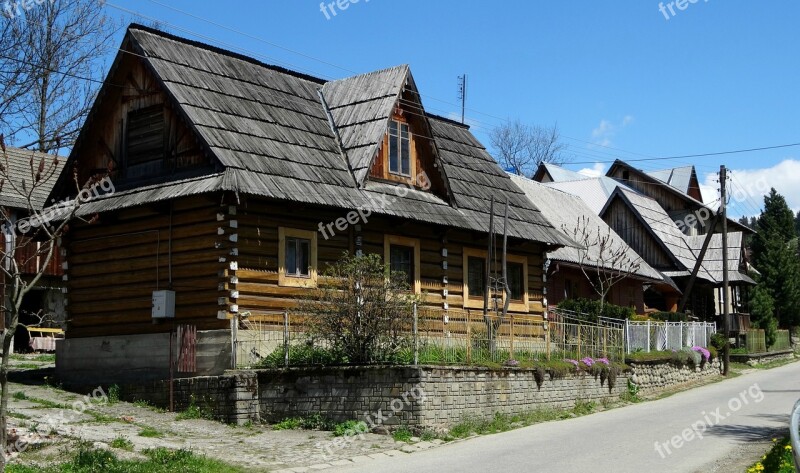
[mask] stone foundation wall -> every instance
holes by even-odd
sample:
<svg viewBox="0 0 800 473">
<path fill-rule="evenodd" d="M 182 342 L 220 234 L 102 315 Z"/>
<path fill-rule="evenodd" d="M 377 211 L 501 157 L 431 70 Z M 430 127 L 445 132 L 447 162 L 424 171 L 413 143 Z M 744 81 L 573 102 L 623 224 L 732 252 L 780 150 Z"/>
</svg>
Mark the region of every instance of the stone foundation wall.
<svg viewBox="0 0 800 473">
<path fill-rule="evenodd" d="M 753 366 L 759 364 L 766 364 L 775 361 L 786 360 L 795 358 L 794 350 L 784 350 L 779 352 L 775 352 L 758 354 L 731 354 L 730 357 L 731 361 L 741 362 Z"/>
<path fill-rule="evenodd" d="M 402 425 L 419 430 L 428 428 L 443 430 L 459 422 L 466 416 L 491 417 L 496 413 L 519 414 L 546 407 L 569 408 L 581 401 L 617 400 L 627 389 L 629 379 L 640 387 L 642 393 L 653 393 L 682 386 L 694 381 L 719 375 L 719 362 L 708 363 L 702 370 L 663 363 L 634 363 L 630 372 L 621 373 L 612 381 L 586 374 L 571 374 L 555 379 L 550 374 L 528 369 L 493 369 L 473 367 L 340 367 L 229 371 L 223 375 L 180 379 L 174 381 L 173 401 L 177 412 L 186 409 L 192 402 L 215 418 L 229 423 L 274 422 L 290 417 L 299 417 L 317 414 L 337 422 L 354 419 L 363 420 L 375 431 L 384 432 Z M 169 406 L 169 381 L 151 381 L 120 385 L 121 398 L 128 401 L 145 400 L 161 407 Z"/>
<path fill-rule="evenodd" d="M 669 362 L 644 362 L 640 363 L 628 362 L 632 369 L 630 378 L 632 383 L 638 385 L 640 394 L 651 394 L 675 388 L 704 379 L 721 376 L 721 365 L 719 359 L 715 359 L 710 362 L 705 363 L 702 368 L 687 365 L 677 366 Z"/>
</svg>

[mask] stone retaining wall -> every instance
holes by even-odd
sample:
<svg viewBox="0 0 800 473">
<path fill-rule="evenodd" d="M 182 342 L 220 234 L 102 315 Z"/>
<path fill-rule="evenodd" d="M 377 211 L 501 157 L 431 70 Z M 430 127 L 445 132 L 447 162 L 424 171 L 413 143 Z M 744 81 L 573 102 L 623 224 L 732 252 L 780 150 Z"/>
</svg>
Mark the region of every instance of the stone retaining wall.
<svg viewBox="0 0 800 473">
<path fill-rule="evenodd" d="M 630 378 L 632 383 L 637 385 L 641 394 L 651 394 L 680 387 L 706 378 L 721 376 L 721 365 L 719 359 L 715 359 L 710 362 L 705 363 L 702 368 L 687 365 L 677 366 L 670 362 L 628 362 L 632 369 Z"/>
<path fill-rule="evenodd" d="M 741 362 L 753 366 L 759 364 L 764 364 L 781 360 L 794 359 L 795 355 L 794 350 L 782 350 L 784 351 L 755 354 L 731 354 L 730 357 L 731 361 Z"/>
<path fill-rule="evenodd" d="M 225 375 L 178 379 L 174 381 L 174 404 L 177 411 L 186 409 L 192 402 L 215 418 L 230 423 L 275 422 L 285 418 L 317 414 L 337 422 L 354 419 L 363 420 L 375 431 L 387 431 L 402 425 L 418 430 L 429 428 L 443 430 L 462 420 L 465 416 L 490 417 L 496 413 L 519 414 L 546 407 L 571 408 L 579 401 L 618 400 L 620 395 L 627 391 L 629 379 L 640 387 L 640 392 L 655 393 L 719 374 L 719 363 L 709 363 L 702 370 L 653 362 L 632 364 L 632 371 L 619 374 L 613 382 L 586 374 L 571 374 L 555 379 L 550 374 L 528 369 L 493 369 L 474 367 L 441 367 L 431 366 L 409 367 L 343 367 L 229 371 Z M 145 400 L 163 408 L 169 405 L 169 381 L 154 381 L 120 386 L 121 398 L 128 401 Z"/>
</svg>

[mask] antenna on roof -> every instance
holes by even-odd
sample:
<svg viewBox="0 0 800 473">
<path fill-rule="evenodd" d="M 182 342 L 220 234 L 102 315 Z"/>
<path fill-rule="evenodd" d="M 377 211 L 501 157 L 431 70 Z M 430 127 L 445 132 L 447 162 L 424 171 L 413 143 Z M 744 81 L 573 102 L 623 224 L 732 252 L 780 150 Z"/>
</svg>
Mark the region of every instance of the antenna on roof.
<svg viewBox="0 0 800 473">
<path fill-rule="evenodd" d="M 458 77 L 459 81 L 459 98 L 461 101 L 462 106 L 461 117 L 461 123 L 464 124 L 465 122 L 465 107 L 467 92 L 467 76 L 468 75 L 464 74 Z"/>
</svg>

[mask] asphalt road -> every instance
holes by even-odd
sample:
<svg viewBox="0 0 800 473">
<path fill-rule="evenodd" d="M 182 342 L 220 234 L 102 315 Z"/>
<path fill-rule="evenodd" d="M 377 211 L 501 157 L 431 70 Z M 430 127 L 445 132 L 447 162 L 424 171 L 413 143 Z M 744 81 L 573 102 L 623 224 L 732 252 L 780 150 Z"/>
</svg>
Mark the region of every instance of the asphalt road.
<svg viewBox="0 0 800 473">
<path fill-rule="evenodd" d="M 536 425 L 500 434 L 478 437 L 405 456 L 363 462 L 355 466 L 325 470 L 330 472 L 429 473 L 462 472 L 562 472 L 566 473 L 605 472 L 621 473 L 664 472 L 707 473 L 711 471 L 741 473 L 745 469 L 731 466 L 730 461 L 753 444 L 787 432 L 791 408 L 800 396 L 800 363 L 793 363 L 776 369 L 752 372 L 739 377 L 683 392 L 664 399 L 611 410 L 579 418 Z"/>
</svg>

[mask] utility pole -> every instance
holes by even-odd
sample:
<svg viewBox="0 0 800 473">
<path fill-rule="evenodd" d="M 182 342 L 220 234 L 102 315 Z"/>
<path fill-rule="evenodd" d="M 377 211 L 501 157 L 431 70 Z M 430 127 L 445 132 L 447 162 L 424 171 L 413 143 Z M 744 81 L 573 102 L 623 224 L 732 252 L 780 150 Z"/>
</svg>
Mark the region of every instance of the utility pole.
<svg viewBox="0 0 800 473">
<path fill-rule="evenodd" d="M 465 105 L 467 93 L 467 75 L 465 74 L 459 77 L 459 98 L 461 101 L 462 108 L 461 119 L 461 123 L 464 124 L 465 122 Z"/>
<path fill-rule="evenodd" d="M 728 257 L 727 226 L 727 170 L 724 164 L 720 168 L 720 184 L 721 204 L 722 226 L 722 253 L 723 275 L 724 334 L 726 342 L 723 360 L 723 375 L 727 376 L 729 371 L 730 357 L 730 320 L 729 297 Z"/>
</svg>

